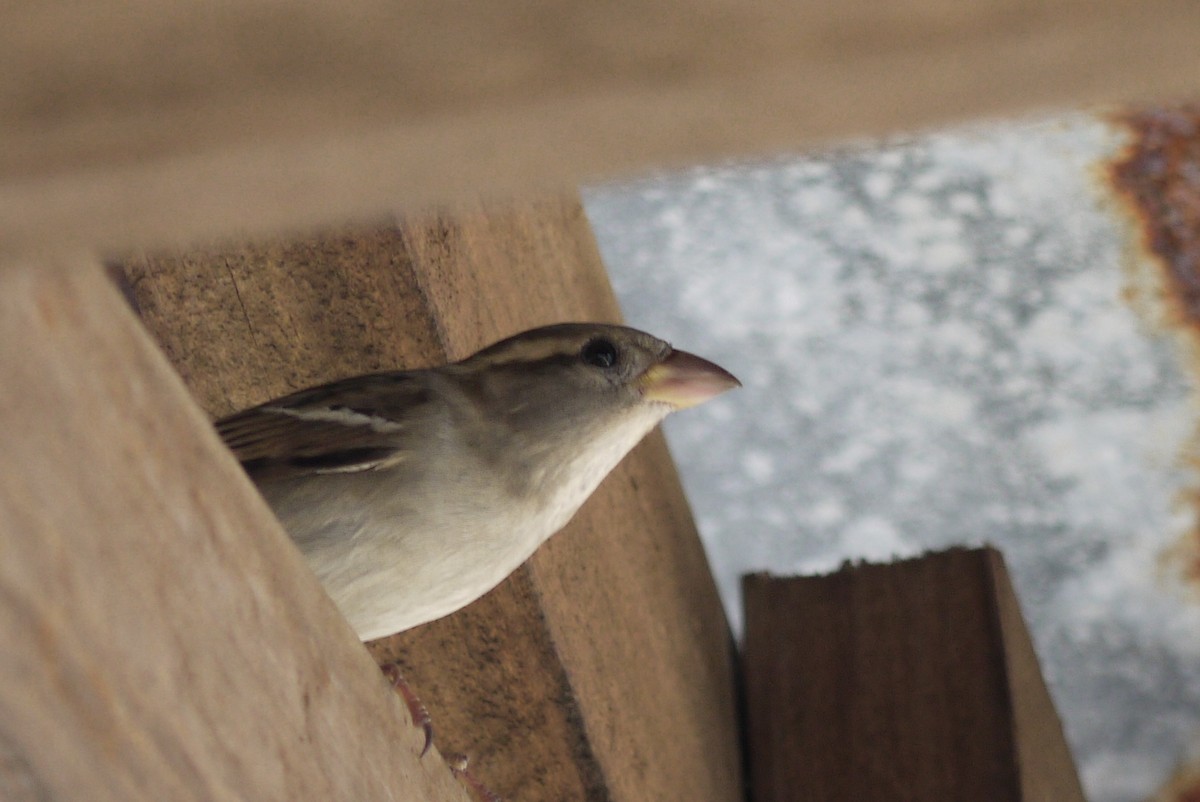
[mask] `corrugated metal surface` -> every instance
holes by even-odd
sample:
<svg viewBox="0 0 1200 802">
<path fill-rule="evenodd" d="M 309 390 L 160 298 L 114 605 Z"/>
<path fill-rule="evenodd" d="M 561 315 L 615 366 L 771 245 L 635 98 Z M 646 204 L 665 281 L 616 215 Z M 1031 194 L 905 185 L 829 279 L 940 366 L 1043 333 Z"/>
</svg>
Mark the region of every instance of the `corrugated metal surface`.
<svg viewBox="0 0 1200 802">
<path fill-rule="evenodd" d="M 819 571 L 856 556 L 877 559 L 957 543 L 993 542 L 1004 549 L 1092 802 L 1132 802 L 1150 797 L 1176 772 L 1200 734 L 1200 610 L 1192 591 L 1200 562 L 1184 555 L 1196 532 L 1196 332 L 1200 299 L 1195 110 L 1174 108 L 991 125 L 765 164 L 705 168 L 587 192 L 587 207 L 630 321 L 702 351 L 740 375 L 746 390 L 674 419 L 668 429 L 733 619 L 739 621 L 736 577 L 747 570 Z"/>
</svg>

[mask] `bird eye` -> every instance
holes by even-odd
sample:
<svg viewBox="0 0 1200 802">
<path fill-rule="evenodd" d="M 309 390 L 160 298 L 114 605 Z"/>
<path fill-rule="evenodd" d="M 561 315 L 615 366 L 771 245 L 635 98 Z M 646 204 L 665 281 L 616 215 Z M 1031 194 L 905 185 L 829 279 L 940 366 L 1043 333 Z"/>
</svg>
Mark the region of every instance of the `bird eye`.
<svg viewBox="0 0 1200 802">
<path fill-rule="evenodd" d="M 618 357 L 617 348 L 610 340 L 599 338 L 590 341 L 583 346 L 580 357 L 588 364 L 603 368 L 610 368 L 616 364 Z"/>
</svg>

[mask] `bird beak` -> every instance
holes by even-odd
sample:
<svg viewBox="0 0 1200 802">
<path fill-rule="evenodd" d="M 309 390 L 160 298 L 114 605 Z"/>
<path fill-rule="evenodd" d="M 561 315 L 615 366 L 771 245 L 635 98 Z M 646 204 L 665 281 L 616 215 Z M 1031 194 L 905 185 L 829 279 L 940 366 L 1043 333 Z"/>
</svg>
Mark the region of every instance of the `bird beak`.
<svg viewBox="0 0 1200 802">
<path fill-rule="evenodd" d="M 677 410 L 697 405 L 725 391 L 742 385 L 732 374 L 713 363 L 684 351 L 673 350 L 666 358 L 649 368 L 638 380 L 646 399 L 668 404 Z"/>
</svg>

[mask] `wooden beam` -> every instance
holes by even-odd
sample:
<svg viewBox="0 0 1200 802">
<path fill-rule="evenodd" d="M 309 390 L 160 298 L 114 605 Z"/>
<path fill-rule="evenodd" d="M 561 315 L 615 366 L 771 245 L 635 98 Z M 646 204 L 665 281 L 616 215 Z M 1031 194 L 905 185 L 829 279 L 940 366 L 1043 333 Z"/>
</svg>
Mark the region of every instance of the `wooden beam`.
<svg viewBox="0 0 1200 802">
<path fill-rule="evenodd" d="M 468 797 L 436 753 L 417 759 L 422 739 L 393 693 L 161 355 L 95 265 L 6 265 L 0 278 L 0 641 L 0 798 L 48 800 L 430 800 L 466 802 Z"/>
<path fill-rule="evenodd" d="M 379 660 L 400 658 L 410 682 L 432 710 L 440 745 L 470 755 L 478 777 L 504 798 L 526 800 L 741 800 L 741 787 L 733 690 L 731 639 L 704 555 L 663 440 L 655 434 L 617 469 L 571 524 L 500 588 L 456 615 L 372 645 Z M 311 383 L 365 371 L 434 363 L 464 356 L 496 338 L 536 325 L 571 319 L 617 320 L 620 316 L 578 197 L 499 208 L 475 205 L 432 218 L 369 229 L 335 232 L 303 241 L 130 259 L 124 268 L 144 320 L 208 412 L 217 415 Z"/>
<path fill-rule="evenodd" d="M 950 551 L 888 565 L 851 565 L 829 576 L 788 578 L 745 576 L 746 630 L 744 665 L 748 711 L 750 768 L 753 802 L 885 799 L 927 800 L 966 799 L 990 802 L 1084 802 L 1082 789 L 1000 553 L 989 548 Z"/>
<path fill-rule="evenodd" d="M 0 246 L 9 252 L 70 244 L 114 248 L 306 227 L 381 216 L 400 203 L 410 210 L 452 199 L 569 186 L 659 166 L 802 147 L 816 142 L 1053 106 L 1193 96 L 1200 88 L 1200 6 L 1190 0 L 1063 0 L 1034 4 L 1019 0 L 955 3 L 944 0 L 821 0 L 807 3 L 694 0 L 688 3 L 499 2 L 467 4 L 434 0 L 359 0 L 352 11 L 336 0 L 288 4 L 259 0 L 220 4 L 43 1 L 5 4 L 0 11 Z"/>
</svg>

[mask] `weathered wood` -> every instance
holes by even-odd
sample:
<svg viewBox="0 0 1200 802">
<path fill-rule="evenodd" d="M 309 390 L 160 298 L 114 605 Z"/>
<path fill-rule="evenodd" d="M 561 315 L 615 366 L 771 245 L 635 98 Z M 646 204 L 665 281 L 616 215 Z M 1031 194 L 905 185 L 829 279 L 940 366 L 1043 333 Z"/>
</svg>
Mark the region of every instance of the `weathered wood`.
<svg viewBox="0 0 1200 802">
<path fill-rule="evenodd" d="M 337 0 L 284 4 L 261 0 L 217 4 L 40 1 L 3 4 L 0 16 L 0 249 L 16 250 L 70 244 L 117 247 L 327 224 L 450 199 L 606 178 L 651 166 L 788 149 L 838 137 L 889 132 L 978 116 L 1071 104 L 1191 96 L 1200 88 L 1200 6 L 1191 0 L 1064 0 L 1035 4 L 1019 0 L 957 3 L 946 0 L 771 2 L 693 1 L 689 3 L 499 2 L 466 4 L 439 0 L 358 0 L 352 14 Z"/>
<path fill-rule="evenodd" d="M 745 576 L 746 630 L 744 665 L 748 711 L 750 770 L 754 802 L 892 800 L 971 800 L 981 802 L 1084 802 L 1082 789 L 1000 554 L 989 548 L 943 552 L 889 565 L 853 565 L 828 576 L 796 578 Z"/>
<path fill-rule="evenodd" d="M 95 264 L 9 265 L 0 274 L 0 688 L 0 800 L 148 800 L 468 800 L 436 753 L 417 760 L 422 738 L 376 668 L 167 364 Z"/>
<path fill-rule="evenodd" d="M 371 646 L 379 659 L 398 657 L 435 718 L 439 744 L 470 755 L 477 775 L 504 798 L 524 800 L 735 800 L 741 798 L 730 637 L 719 600 L 664 442 L 655 434 L 617 469 L 570 525 L 499 589 L 454 616 Z M 371 229 L 333 233 L 301 242 L 131 259 L 124 266 L 144 318 L 205 408 L 216 415 L 310 383 L 371 370 L 435 363 L 463 356 L 497 338 L 532 326 L 563 320 L 617 320 L 619 312 L 577 197 L 496 209 L 477 205 L 430 219 Z"/>
</svg>

